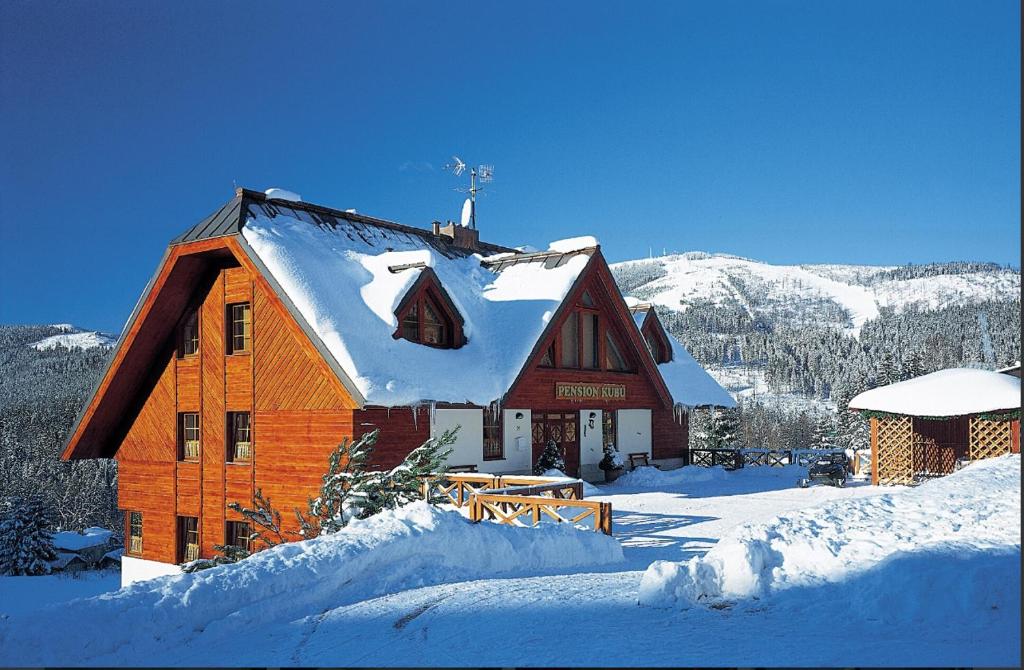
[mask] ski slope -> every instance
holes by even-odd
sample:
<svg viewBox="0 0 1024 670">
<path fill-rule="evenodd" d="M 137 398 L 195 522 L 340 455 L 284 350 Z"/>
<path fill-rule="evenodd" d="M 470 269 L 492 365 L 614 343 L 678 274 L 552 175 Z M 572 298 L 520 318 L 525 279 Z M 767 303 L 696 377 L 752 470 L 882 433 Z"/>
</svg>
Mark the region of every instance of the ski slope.
<svg viewBox="0 0 1024 670">
<path fill-rule="evenodd" d="M 832 303 L 841 309 L 847 318 L 837 324 L 856 336 L 865 322 L 878 316 L 882 308 L 902 310 L 913 306 L 934 309 L 984 300 L 1012 298 L 1020 293 L 1020 273 L 1009 271 L 974 272 L 905 279 L 875 280 L 875 276 L 894 267 L 845 265 L 777 265 L 731 255 L 690 252 L 647 259 L 622 262 L 612 266 L 618 278 L 624 272 L 648 273 L 653 278 L 626 291 L 640 298 L 671 309 L 682 310 L 697 302 L 708 301 L 718 304 L 736 300 L 753 317 L 759 312 L 783 311 L 789 320 L 804 318 L 811 322 L 822 322 L 824 303 Z"/>
</svg>

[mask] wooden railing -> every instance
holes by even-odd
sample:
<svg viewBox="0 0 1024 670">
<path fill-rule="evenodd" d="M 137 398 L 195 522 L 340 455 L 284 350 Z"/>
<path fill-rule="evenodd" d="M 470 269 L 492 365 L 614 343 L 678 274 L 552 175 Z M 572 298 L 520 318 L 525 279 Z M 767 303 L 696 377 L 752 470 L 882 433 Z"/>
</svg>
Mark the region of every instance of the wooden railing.
<svg viewBox="0 0 1024 670">
<path fill-rule="evenodd" d="M 430 500 L 436 497 L 444 497 L 458 508 L 469 504 L 469 499 L 472 494 L 482 490 L 501 488 L 501 478 L 495 475 L 470 473 L 449 473 L 438 479 L 425 481 L 422 485 L 422 493 L 425 500 Z"/>
<path fill-rule="evenodd" d="M 720 465 L 730 469 L 748 466 L 757 466 L 780 467 L 793 464 L 805 467 L 819 457 L 841 451 L 837 449 L 800 449 L 784 450 L 757 448 L 736 448 L 732 449 L 690 449 L 691 464 L 696 466 L 711 467 Z"/>
<path fill-rule="evenodd" d="M 570 500 L 536 496 L 513 495 L 493 493 L 476 493 L 471 496 L 469 514 L 471 520 L 475 522 L 490 520 L 503 524 L 537 526 L 545 516 L 555 521 L 576 524 L 591 520 L 595 530 L 612 536 L 612 508 L 610 503 L 584 500 Z M 571 515 L 563 515 L 560 511 L 566 509 L 571 510 Z"/>
<path fill-rule="evenodd" d="M 424 482 L 421 489 L 424 499 L 442 497 L 459 508 L 469 504 L 471 495 L 481 491 L 498 490 L 511 495 L 536 495 L 564 499 L 583 499 L 582 481 L 577 479 L 516 475 L 494 475 L 479 473 L 447 473 L 438 479 Z"/>
</svg>

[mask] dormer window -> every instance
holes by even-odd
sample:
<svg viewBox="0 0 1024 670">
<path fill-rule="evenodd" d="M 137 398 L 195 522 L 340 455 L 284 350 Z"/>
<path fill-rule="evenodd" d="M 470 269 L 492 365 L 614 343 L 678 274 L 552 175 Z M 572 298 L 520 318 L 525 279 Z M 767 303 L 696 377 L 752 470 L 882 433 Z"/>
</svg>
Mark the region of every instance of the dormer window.
<svg viewBox="0 0 1024 670">
<path fill-rule="evenodd" d="M 463 345 L 462 329 L 463 321 L 447 293 L 440 284 L 434 272 L 426 267 L 397 308 L 396 313 L 399 325 L 394 337 L 438 348 L 457 348 Z"/>
<path fill-rule="evenodd" d="M 656 314 L 652 308 L 647 314 L 643 322 L 641 329 L 643 337 L 650 352 L 656 363 L 660 364 L 668 362 L 672 360 L 672 350 L 666 334 L 662 325 Z"/>
</svg>

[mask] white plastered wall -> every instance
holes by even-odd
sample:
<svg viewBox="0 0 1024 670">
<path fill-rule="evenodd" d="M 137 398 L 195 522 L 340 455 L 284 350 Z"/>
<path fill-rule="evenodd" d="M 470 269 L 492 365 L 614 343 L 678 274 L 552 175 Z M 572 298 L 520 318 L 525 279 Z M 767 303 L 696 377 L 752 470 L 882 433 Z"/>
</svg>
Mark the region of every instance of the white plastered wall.
<svg viewBox="0 0 1024 670">
<path fill-rule="evenodd" d="M 618 448 L 625 460 L 630 453 L 646 452 L 650 458 L 652 441 L 651 410 L 645 409 L 625 409 L 617 411 L 617 430 Z"/>
<path fill-rule="evenodd" d="M 580 461 L 582 466 L 591 465 L 596 466 L 601 460 L 603 456 L 602 433 L 602 426 L 603 414 L 601 409 L 593 409 L 589 410 L 581 410 L 579 419 L 580 431 Z M 592 420 L 590 414 L 595 414 Z"/>
<path fill-rule="evenodd" d="M 453 465 L 476 465 L 479 470 L 483 460 L 483 409 L 438 409 L 433 412 L 431 431 L 431 437 L 439 437 L 446 431 L 459 427 L 454 444 L 450 445 L 452 451 L 448 458 L 448 464 Z"/>
<path fill-rule="evenodd" d="M 603 411 L 599 409 L 585 409 L 580 411 L 579 421 L 580 431 L 580 477 L 588 481 L 603 481 L 604 474 L 597 465 L 603 457 L 602 430 Z M 592 420 L 590 414 L 595 414 Z"/>
<path fill-rule="evenodd" d="M 121 584 L 122 588 L 134 582 L 147 580 L 167 575 L 182 574 L 179 566 L 175 564 L 165 563 L 128 556 L 121 556 Z"/>
<path fill-rule="evenodd" d="M 486 465 L 490 468 L 486 472 L 503 473 L 529 473 L 532 469 L 531 411 L 526 409 L 505 409 L 503 413 L 503 429 L 504 451 L 505 461 L 487 461 Z"/>
</svg>

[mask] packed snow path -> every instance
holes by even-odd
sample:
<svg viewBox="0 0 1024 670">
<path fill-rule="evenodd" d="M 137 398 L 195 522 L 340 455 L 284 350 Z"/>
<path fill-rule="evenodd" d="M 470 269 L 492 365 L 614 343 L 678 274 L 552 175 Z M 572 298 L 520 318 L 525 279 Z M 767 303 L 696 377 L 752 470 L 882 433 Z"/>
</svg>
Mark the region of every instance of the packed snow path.
<svg viewBox="0 0 1024 670">
<path fill-rule="evenodd" d="M 241 631 L 249 642 L 237 645 L 239 631 L 213 626 L 178 647 L 150 639 L 105 655 L 84 657 L 71 648 L 61 660 L 68 664 L 126 663 L 266 665 L 438 665 L 442 666 L 581 665 L 1019 665 L 1019 599 L 1016 611 L 978 611 L 977 623 L 965 628 L 961 622 L 893 625 L 889 609 L 900 610 L 900 579 L 887 582 L 880 601 L 877 584 L 854 581 L 789 589 L 785 598 L 741 599 L 679 610 L 638 606 L 638 589 L 643 573 L 653 560 L 679 561 L 703 555 L 740 524 L 769 523 L 777 514 L 869 496 L 900 494 L 899 489 L 852 485 L 844 490 L 819 485 L 803 491 L 794 487 L 797 469 L 750 468 L 736 473 L 689 468 L 673 472 L 641 471 L 605 488 L 597 499 L 611 501 L 615 510 L 615 535 L 623 547 L 625 560 L 585 568 L 532 570 L 526 565 L 516 574 L 420 586 L 352 601 L 326 592 L 298 618 L 269 604 L 258 626 Z M 1019 574 L 1019 541 L 1015 547 L 973 546 L 997 575 Z M 1000 466 L 1013 471 L 991 484 L 1005 488 L 1008 519 L 1019 539 L 1019 456 Z M 957 564 L 946 556 L 915 555 L 909 569 L 946 565 L 936 574 L 935 599 L 948 597 L 947 580 L 957 578 Z M 928 608 L 929 602 L 914 602 L 913 607 Z M 927 514 L 919 514 L 921 523 L 931 523 Z M 963 504 L 972 505 L 971 494 L 965 494 Z M 861 604 L 860 593 L 872 595 Z"/>
</svg>

